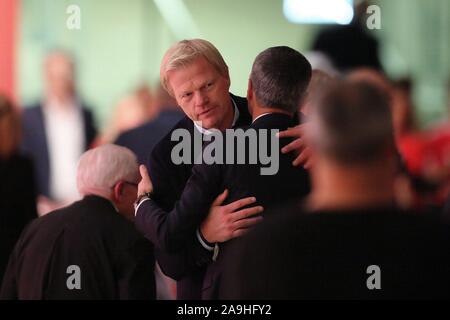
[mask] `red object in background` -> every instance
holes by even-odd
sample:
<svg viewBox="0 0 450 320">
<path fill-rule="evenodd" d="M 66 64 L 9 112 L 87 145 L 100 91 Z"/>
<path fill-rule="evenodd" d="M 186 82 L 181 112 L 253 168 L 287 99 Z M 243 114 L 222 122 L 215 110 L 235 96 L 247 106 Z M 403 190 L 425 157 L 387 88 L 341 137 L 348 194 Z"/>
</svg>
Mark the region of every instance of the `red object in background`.
<svg viewBox="0 0 450 320">
<path fill-rule="evenodd" d="M 426 148 L 427 138 L 425 134 L 421 133 L 414 133 L 401 136 L 397 142 L 399 150 L 405 162 L 407 168 L 410 173 L 417 175 L 421 175 L 424 163 L 424 158 L 426 155 Z"/>
<path fill-rule="evenodd" d="M 425 132 L 405 135 L 398 140 L 398 146 L 408 171 L 415 176 L 423 179 L 436 187 L 432 192 L 425 193 L 417 191 L 414 201 L 414 206 L 419 207 L 424 204 L 441 206 L 448 198 L 450 193 L 450 122 L 445 125 Z"/>
<path fill-rule="evenodd" d="M 442 166 L 448 166 L 450 161 L 450 124 L 433 130 L 404 136 L 399 139 L 398 144 L 399 149 L 406 163 L 408 170 L 412 173 L 418 175 L 423 175 L 427 166 L 434 165 L 439 167 Z"/>
<path fill-rule="evenodd" d="M 0 0 L 0 93 L 5 94 L 12 100 L 15 101 L 15 53 L 17 9 L 18 5 L 18 0 Z"/>
</svg>

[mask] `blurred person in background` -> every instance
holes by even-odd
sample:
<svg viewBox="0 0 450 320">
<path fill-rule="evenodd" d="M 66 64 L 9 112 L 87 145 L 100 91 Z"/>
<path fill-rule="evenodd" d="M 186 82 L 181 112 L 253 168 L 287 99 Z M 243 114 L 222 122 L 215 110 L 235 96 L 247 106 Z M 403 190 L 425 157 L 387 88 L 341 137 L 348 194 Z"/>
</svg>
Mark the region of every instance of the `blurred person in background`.
<svg viewBox="0 0 450 320">
<path fill-rule="evenodd" d="M 396 131 L 396 135 L 397 145 L 404 161 L 406 169 L 411 177 L 411 183 L 414 195 L 413 206 L 429 209 L 437 214 L 441 212 L 450 191 L 450 132 L 449 128 L 445 123 L 441 123 L 423 130 L 417 130 L 414 119 L 414 105 L 412 99 L 412 93 L 413 85 L 411 80 L 407 78 L 394 82 L 393 89 L 393 120 Z"/>
<path fill-rule="evenodd" d="M 149 108 L 149 120 L 137 127 L 122 132 L 117 138 L 114 143 L 128 148 L 135 153 L 140 164 L 146 164 L 149 160 L 149 156 L 155 146 L 170 130 L 176 123 L 182 119 L 184 115 L 173 98 L 158 84 L 155 95 L 151 96 L 147 93 L 151 92 L 143 87 L 137 91 L 137 95 L 139 95 L 144 99 L 152 98 L 151 108 Z M 176 295 L 176 282 L 163 274 L 159 266 L 156 264 L 155 271 L 157 290 L 157 300 L 175 299 Z"/>
<path fill-rule="evenodd" d="M 155 145 L 174 127 L 176 123 L 182 119 L 184 115 L 173 98 L 163 89 L 161 85 L 158 85 L 153 101 L 152 110 L 153 117 L 143 124 L 133 129 L 128 130 L 119 135 L 114 143 L 128 148 L 134 152 L 137 156 L 140 164 L 147 163 L 149 155 L 150 155 Z"/>
<path fill-rule="evenodd" d="M 19 115 L 9 100 L 0 94 L 0 201 L 0 285 L 9 256 L 22 230 L 28 222 L 37 217 L 36 204 L 36 190 L 35 186 L 32 161 L 28 158 L 19 154 L 21 134 Z"/>
<path fill-rule="evenodd" d="M 111 143 L 117 139 L 119 135 L 126 131 L 131 130 L 154 118 L 158 113 L 155 106 L 154 97 L 149 87 L 145 84 L 143 84 L 135 89 L 135 90 L 121 99 L 113 109 L 113 113 L 106 127 L 96 141 L 96 145 Z"/>
<path fill-rule="evenodd" d="M 417 131 L 417 128 L 415 118 L 415 107 L 412 100 L 413 83 L 410 78 L 402 78 L 392 82 L 392 114 L 395 133 L 397 141 L 408 134 L 412 134 Z"/>
<path fill-rule="evenodd" d="M 409 208 L 424 209 L 430 214 L 441 215 L 445 201 L 449 195 L 450 187 L 450 131 L 444 125 L 437 128 L 432 128 L 425 130 L 418 130 L 415 121 L 412 93 L 413 85 L 411 79 L 405 78 L 391 82 L 378 71 L 367 68 L 361 68 L 349 73 L 347 77 L 350 80 L 370 83 L 382 90 L 389 100 L 392 121 L 398 156 L 399 169 L 396 181 L 396 188 L 397 200 L 402 207 Z"/>
<path fill-rule="evenodd" d="M 34 220 L 24 231 L 18 241 L 11 256 L 0 292 L 0 299 L 34 299 L 38 300 L 83 299 L 121 299 L 155 299 L 155 294 L 153 245 L 137 232 L 132 222 L 134 215 L 133 203 L 136 199 L 139 176 L 138 166 L 135 155 L 124 147 L 108 144 L 90 150 L 84 153 L 79 160 L 76 179 L 79 192 L 83 199 L 49 214 Z"/>
<path fill-rule="evenodd" d="M 80 100 L 77 94 L 75 83 L 75 66 L 72 58 L 68 53 L 61 51 L 52 51 L 46 56 L 43 67 L 43 71 L 45 83 L 45 95 L 38 104 L 25 108 L 23 112 L 23 135 L 22 148 L 25 153 L 31 156 L 34 162 L 38 194 L 39 194 L 38 210 L 41 215 L 73 201 L 79 197 L 76 187 L 76 164 L 82 153 L 90 147 L 96 135 L 96 131 L 92 114 L 89 110 Z"/>
<path fill-rule="evenodd" d="M 303 120 L 307 120 L 310 115 L 313 108 L 317 101 L 318 97 L 329 84 L 333 82 L 334 78 L 326 72 L 317 69 L 313 69 L 311 79 L 308 86 L 305 97 L 301 104 L 299 111 L 299 114 Z"/>
<path fill-rule="evenodd" d="M 350 81 L 370 84 L 378 89 L 385 96 L 390 108 L 391 115 L 390 120 L 392 124 L 394 136 L 396 143 L 397 164 L 395 190 L 397 203 L 403 208 L 410 208 L 414 206 L 414 196 L 413 181 L 412 177 L 408 171 L 404 161 L 403 156 L 398 148 L 399 138 L 413 127 L 407 126 L 405 116 L 410 113 L 406 113 L 406 107 L 410 106 L 403 102 L 404 95 L 398 94 L 392 82 L 388 79 L 380 72 L 374 69 L 368 68 L 358 68 L 347 74 L 346 79 Z"/>
<path fill-rule="evenodd" d="M 377 39 L 369 33 L 366 25 L 367 13 L 367 9 L 371 1 L 363 0 L 355 4 L 353 20 L 347 25 L 336 25 L 320 30 L 313 42 L 312 47 L 312 51 L 322 53 L 328 57 L 331 61 L 333 66 L 340 72 L 348 72 L 356 68 L 366 67 L 381 71 L 383 70 L 380 60 L 378 50 L 379 45 Z"/>
</svg>

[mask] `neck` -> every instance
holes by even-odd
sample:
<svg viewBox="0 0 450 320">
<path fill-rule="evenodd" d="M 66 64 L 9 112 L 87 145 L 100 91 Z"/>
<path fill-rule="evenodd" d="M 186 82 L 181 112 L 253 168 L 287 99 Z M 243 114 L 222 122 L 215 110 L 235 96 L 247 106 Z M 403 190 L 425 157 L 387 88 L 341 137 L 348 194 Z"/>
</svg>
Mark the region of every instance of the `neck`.
<svg viewBox="0 0 450 320">
<path fill-rule="evenodd" d="M 255 105 L 255 106 L 252 107 L 252 120 L 256 119 L 259 116 L 263 114 L 270 113 L 275 113 L 284 114 L 288 115 L 292 117 L 294 113 L 283 110 L 281 110 L 277 108 L 267 107 L 263 107 Z"/>
<path fill-rule="evenodd" d="M 222 131 L 226 129 L 232 128 L 235 110 L 234 109 L 234 105 L 232 101 L 231 96 L 226 107 L 227 112 L 225 113 L 224 118 L 220 125 L 216 128 Z"/>
<path fill-rule="evenodd" d="M 389 165 L 382 161 L 370 165 L 346 167 L 334 163 L 321 160 L 317 160 L 312 173 L 313 185 L 313 191 L 311 195 L 309 204 L 313 210 L 324 209 L 346 209 L 390 205 L 394 204 L 394 181 L 393 172 L 388 169 Z"/>
<path fill-rule="evenodd" d="M 112 195 L 111 192 L 104 190 L 96 188 L 88 188 L 84 190 L 83 189 L 82 195 L 83 197 L 88 196 L 97 196 L 108 200 L 112 203 L 113 203 L 112 199 Z"/>
<path fill-rule="evenodd" d="M 74 99 L 74 97 L 70 95 L 60 95 L 48 94 L 46 100 L 46 102 L 58 108 L 65 108 L 72 103 L 73 103 Z"/>
</svg>

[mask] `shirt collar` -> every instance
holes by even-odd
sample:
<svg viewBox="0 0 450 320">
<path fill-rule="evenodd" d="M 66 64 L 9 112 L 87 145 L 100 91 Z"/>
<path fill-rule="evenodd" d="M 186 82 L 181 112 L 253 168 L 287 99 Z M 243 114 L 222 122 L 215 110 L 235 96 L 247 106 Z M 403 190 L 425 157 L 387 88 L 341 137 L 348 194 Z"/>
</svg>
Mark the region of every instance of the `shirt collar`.
<svg viewBox="0 0 450 320">
<path fill-rule="evenodd" d="M 209 135 L 218 129 L 212 128 L 214 129 L 206 129 L 202 127 L 194 121 L 194 124 L 198 131 L 205 135 Z M 232 124 L 232 127 L 234 127 L 237 122 L 238 119 L 240 114 L 236 104 L 234 100 L 231 98 L 234 108 L 234 116 Z"/>
<path fill-rule="evenodd" d="M 272 113 L 267 112 L 269 113 L 264 113 L 256 117 L 252 122 L 252 124 L 258 119 L 264 116 L 271 114 Z"/>
<path fill-rule="evenodd" d="M 43 100 L 42 105 L 45 107 L 42 109 L 47 110 L 53 110 L 51 111 L 58 110 L 69 110 L 71 111 L 79 108 L 81 104 L 80 103 L 77 98 L 74 97 L 74 98 L 70 100 L 66 103 L 64 105 L 65 108 L 59 108 L 54 100 L 51 100 L 47 99 Z"/>
</svg>

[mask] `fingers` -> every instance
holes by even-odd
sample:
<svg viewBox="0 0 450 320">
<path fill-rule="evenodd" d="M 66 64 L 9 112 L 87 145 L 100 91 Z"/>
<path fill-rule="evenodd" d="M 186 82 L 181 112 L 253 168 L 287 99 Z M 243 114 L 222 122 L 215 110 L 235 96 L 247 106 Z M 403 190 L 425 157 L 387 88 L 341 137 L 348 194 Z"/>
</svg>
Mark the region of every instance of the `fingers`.
<svg viewBox="0 0 450 320">
<path fill-rule="evenodd" d="M 293 162 L 293 166 L 298 166 L 303 164 L 304 165 L 310 160 L 311 156 L 312 153 L 310 148 L 308 147 L 307 146 Z"/>
<path fill-rule="evenodd" d="M 299 150 L 303 148 L 305 146 L 304 141 L 302 138 L 298 138 L 282 148 L 281 151 L 283 153 L 288 153 L 292 151 L 293 150 Z"/>
<path fill-rule="evenodd" d="M 149 176 L 148 172 L 145 166 L 144 165 L 140 165 L 139 168 L 140 174 L 142 179 L 141 180 L 138 185 L 138 195 L 142 194 L 146 192 L 152 192 L 153 188 L 152 183 Z"/>
<path fill-rule="evenodd" d="M 237 229 L 235 230 L 241 229 L 245 229 L 250 227 L 261 221 L 262 221 L 263 217 L 262 216 L 258 216 L 260 217 L 249 218 L 236 221 L 233 225 L 233 228 Z"/>
<path fill-rule="evenodd" d="M 251 204 L 255 202 L 256 202 L 256 198 L 252 197 L 248 197 L 236 201 L 229 204 L 225 207 L 230 211 L 228 212 L 233 212 L 240 208 Z"/>
<path fill-rule="evenodd" d="M 281 131 L 276 134 L 276 136 L 280 138 L 295 137 L 300 137 L 302 134 L 302 130 L 301 125 L 300 125 L 293 128 L 288 128 L 287 130 Z"/>
<path fill-rule="evenodd" d="M 305 165 L 304 166 L 305 169 L 311 169 L 312 165 L 313 167 L 314 161 L 314 157 L 312 154 L 309 160 L 308 159 Z"/>
<path fill-rule="evenodd" d="M 239 237 L 245 234 L 250 230 L 248 229 L 237 229 L 239 230 L 235 230 L 232 234 L 230 238 L 231 239 Z"/>
<path fill-rule="evenodd" d="M 249 218 L 237 221 L 233 226 L 235 229 L 231 234 L 230 238 L 227 241 L 231 239 L 239 237 L 245 234 L 249 231 L 252 226 L 260 222 L 263 218 L 264 217 L 258 216 L 260 217 Z"/>
<path fill-rule="evenodd" d="M 228 191 L 226 188 L 221 194 L 217 196 L 217 197 L 212 204 L 212 208 L 214 206 L 220 206 L 226 198 L 228 195 Z"/>
<path fill-rule="evenodd" d="M 146 165 L 141 165 L 140 164 L 139 169 L 142 179 L 146 180 L 150 180 L 148 172 L 146 167 L 144 166 Z"/>
<path fill-rule="evenodd" d="M 234 211 L 231 215 L 231 219 L 232 221 L 236 221 L 247 218 L 256 214 L 260 213 L 265 209 L 261 206 L 256 206 L 254 207 L 248 208 L 235 212 Z"/>
</svg>

